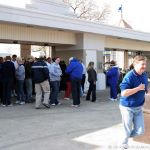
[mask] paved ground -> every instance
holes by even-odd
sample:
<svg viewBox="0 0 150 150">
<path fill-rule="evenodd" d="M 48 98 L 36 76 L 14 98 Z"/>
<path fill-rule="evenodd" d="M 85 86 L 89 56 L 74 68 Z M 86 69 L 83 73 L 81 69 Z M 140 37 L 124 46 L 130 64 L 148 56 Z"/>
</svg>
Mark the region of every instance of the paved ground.
<svg viewBox="0 0 150 150">
<path fill-rule="evenodd" d="M 108 90 L 97 92 L 97 102 L 93 103 L 85 100 L 85 98 L 82 98 L 80 108 L 75 108 L 71 107 L 72 101 L 61 100 L 62 105 L 55 107 L 51 107 L 49 110 L 44 108 L 39 110 L 34 110 L 34 104 L 27 104 L 23 106 L 4 107 L 0 107 L 0 150 L 108 150 L 106 149 L 112 150 L 119 149 L 120 141 L 122 134 L 121 118 L 118 106 L 118 102 L 112 102 L 108 100 Z M 150 150 L 150 145 L 140 141 L 136 142 L 131 139 L 130 142 L 130 149 Z"/>
</svg>

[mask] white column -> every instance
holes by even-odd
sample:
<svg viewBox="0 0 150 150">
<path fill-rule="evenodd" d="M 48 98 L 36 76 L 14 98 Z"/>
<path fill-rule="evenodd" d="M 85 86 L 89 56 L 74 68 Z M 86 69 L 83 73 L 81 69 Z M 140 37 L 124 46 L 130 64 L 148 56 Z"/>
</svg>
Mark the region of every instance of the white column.
<svg viewBox="0 0 150 150">
<path fill-rule="evenodd" d="M 106 87 L 106 79 L 105 74 L 104 74 L 102 69 L 103 59 L 103 54 L 105 38 L 102 36 L 94 34 L 86 33 L 83 36 L 83 43 L 84 55 L 84 59 L 86 67 L 87 67 L 89 62 L 92 61 L 95 63 L 95 68 L 97 72 L 97 90 L 104 90 Z M 86 78 L 86 84 L 85 89 L 88 89 L 88 83 Z"/>
</svg>

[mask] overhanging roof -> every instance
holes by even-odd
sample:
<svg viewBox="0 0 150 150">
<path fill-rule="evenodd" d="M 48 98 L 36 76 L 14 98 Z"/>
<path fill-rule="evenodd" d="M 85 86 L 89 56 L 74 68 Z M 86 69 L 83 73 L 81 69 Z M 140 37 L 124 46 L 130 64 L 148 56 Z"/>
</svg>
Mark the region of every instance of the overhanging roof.
<svg viewBox="0 0 150 150">
<path fill-rule="evenodd" d="M 86 21 L 75 18 L 57 14 L 51 13 L 47 13 L 39 11 L 31 10 L 26 9 L 18 8 L 7 6 L 0 5 L 0 22 L 6 22 L 11 23 L 24 24 L 33 26 L 37 26 L 46 27 L 64 30 L 68 30 L 78 32 L 85 32 L 115 37 L 120 38 L 130 39 L 142 41 L 150 42 L 150 33 L 141 32 L 129 29 L 125 29 L 113 26 L 107 25 L 102 24 L 93 22 Z"/>
</svg>

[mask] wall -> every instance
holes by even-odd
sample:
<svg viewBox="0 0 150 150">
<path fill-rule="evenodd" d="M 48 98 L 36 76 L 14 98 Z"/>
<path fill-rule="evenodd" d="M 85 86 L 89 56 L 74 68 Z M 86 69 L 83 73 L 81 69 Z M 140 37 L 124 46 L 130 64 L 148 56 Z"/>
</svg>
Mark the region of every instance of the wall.
<svg viewBox="0 0 150 150">
<path fill-rule="evenodd" d="M 66 63 L 68 63 L 69 58 L 72 57 L 76 57 L 80 59 L 84 58 L 83 57 L 83 51 L 79 50 L 75 50 L 67 51 L 69 50 L 57 51 L 56 49 L 55 54 L 55 56 L 57 56 L 64 60 L 65 60 Z"/>
<path fill-rule="evenodd" d="M 105 47 L 108 48 L 118 49 L 127 50 L 143 51 L 150 51 L 150 43 L 148 42 L 140 41 L 125 39 L 120 39 L 108 37 L 106 37 L 105 40 Z"/>
<path fill-rule="evenodd" d="M 6 40 L 4 39 L 10 40 L 27 41 L 34 42 L 38 42 L 51 43 L 68 44 L 75 45 L 76 43 L 76 38 L 74 33 L 65 31 L 60 31 L 52 29 L 38 27 L 21 25 L 10 24 L 6 24 L 0 23 L 0 39 Z"/>
</svg>

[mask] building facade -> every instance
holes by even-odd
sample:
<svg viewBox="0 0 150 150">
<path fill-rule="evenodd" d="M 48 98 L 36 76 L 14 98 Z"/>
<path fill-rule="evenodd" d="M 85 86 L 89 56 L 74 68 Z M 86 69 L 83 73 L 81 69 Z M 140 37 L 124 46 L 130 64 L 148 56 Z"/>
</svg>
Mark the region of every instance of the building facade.
<svg viewBox="0 0 150 150">
<path fill-rule="evenodd" d="M 104 62 L 104 51 L 108 49 L 112 51 L 112 52 L 119 51 L 123 54 L 122 62 L 122 66 L 126 67 L 128 66 L 129 52 L 134 52 L 141 51 L 146 54 L 150 51 L 150 34 L 129 29 L 125 29 L 121 28 L 83 20 L 78 19 L 69 11 L 69 7 L 60 0 L 53 1 L 51 0 L 31 0 L 31 4 L 27 4 L 25 9 L 7 6 L 0 5 L 0 43 L 16 43 L 21 44 L 21 56 L 27 56 L 31 54 L 31 45 L 52 46 L 52 56 L 61 56 L 62 59 L 68 61 L 69 57 L 74 56 L 82 58 L 86 66 L 87 66 L 90 61 L 94 61 L 96 65 L 96 69 L 98 73 L 97 89 L 105 89 L 105 76 L 103 73 L 103 69 L 102 65 Z M 120 56 L 117 57 L 120 59 Z"/>
</svg>

